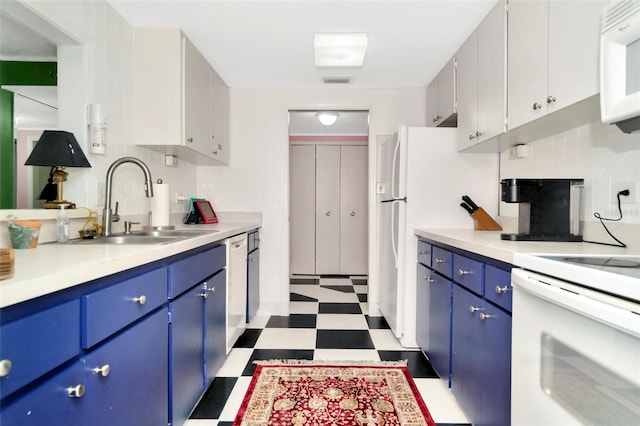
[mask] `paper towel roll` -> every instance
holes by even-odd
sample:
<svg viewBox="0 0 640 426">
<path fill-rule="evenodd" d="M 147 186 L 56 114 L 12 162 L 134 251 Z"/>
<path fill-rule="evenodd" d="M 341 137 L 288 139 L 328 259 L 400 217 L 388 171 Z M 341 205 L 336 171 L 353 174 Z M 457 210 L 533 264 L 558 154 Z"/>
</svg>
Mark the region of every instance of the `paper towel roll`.
<svg viewBox="0 0 640 426">
<path fill-rule="evenodd" d="M 170 226 L 170 198 L 169 196 L 170 192 L 169 185 L 157 183 L 153 185 L 153 197 L 151 198 L 150 207 L 152 214 L 152 226 Z"/>
</svg>

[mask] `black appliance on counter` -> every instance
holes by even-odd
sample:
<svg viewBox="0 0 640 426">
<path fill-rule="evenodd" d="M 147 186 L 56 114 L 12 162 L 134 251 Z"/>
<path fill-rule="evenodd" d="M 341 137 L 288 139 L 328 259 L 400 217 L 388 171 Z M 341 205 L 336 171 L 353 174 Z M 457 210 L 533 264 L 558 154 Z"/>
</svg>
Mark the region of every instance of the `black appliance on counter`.
<svg viewBox="0 0 640 426">
<path fill-rule="evenodd" d="M 513 178 L 501 180 L 501 200 L 508 203 L 519 203 L 518 226 L 518 234 L 501 233 L 502 240 L 525 241 L 582 241 L 582 231 L 580 221 L 580 216 L 584 179 L 526 179 Z"/>
</svg>

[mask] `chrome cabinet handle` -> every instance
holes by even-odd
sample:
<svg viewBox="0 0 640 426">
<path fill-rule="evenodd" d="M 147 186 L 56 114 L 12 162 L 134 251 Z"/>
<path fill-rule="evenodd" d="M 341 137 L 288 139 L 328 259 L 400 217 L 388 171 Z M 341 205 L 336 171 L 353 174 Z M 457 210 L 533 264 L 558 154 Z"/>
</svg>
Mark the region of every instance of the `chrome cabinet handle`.
<svg viewBox="0 0 640 426">
<path fill-rule="evenodd" d="M 192 143 L 193 142 L 193 138 L 187 138 L 187 141 Z"/>
<path fill-rule="evenodd" d="M 470 139 L 468 140 L 472 140 L 476 138 L 475 137 L 473 134 L 470 134 L 468 138 Z"/>
<path fill-rule="evenodd" d="M 436 281 L 434 279 L 429 276 L 431 275 L 425 275 L 424 278 L 425 281 L 428 281 L 426 282 L 430 284 L 434 282 Z"/>
<path fill-rule="evenodd" d="M 329 212 L 328 210 L 325 214 L 326 216 L 330 216 L 331 214 L 330 210 Z"/>
<path fill-rule="evenodd" d="M 350 214 L 350 216 L 353 216 L 351 217 L 355 216 L 355 212 L 353 210 Z"/>
<path fill-rule="evenodd" d="M 539 103 L 535 102 L 533 105 L 533 110 L 538 110 L 542 108 L 542 105 Z"/>
<path fill-rule="evenodd" d="M 418 250 L 418 255 L 420 256 L 426 253 L 422 250 Z"/>
<path fill-rule="evenodd" d="M 476 131 L 475 135 L 476 137 L 480 137 L 482 134 L 481 132 L 477 131 Z"/>
<path fill-rule="evenodd" d="M 218 155 L 218 151 L 216 150 L 217 151 L 212 151 L 212 155 L 216 155 L 217 156 Z"/>
<path fill-rule="evenodd" d="M 107 377 L 109 375 L 110 371 L 110 366 L 109 364 L 105 364 L 101 367 L 96 367 L 92 369 L 92 372 L 95 374 L 99 374 L 103 377 Z"/>
<path fill-rule="evenodd" d="M 468 274 L 473 274 L 473 271 L 468 271 L 461 269 L 459 269 L 458 274 L 459 276 L 470 275 Z"/>
<path fill-rule="evenodd" d="M 215 293 L 216 289 L 214 285 L 213 287 L 209 288 L 207 288 L 207 292 L 208 291 L 211 293 Z"/>
<path fill-rule="evenodd" d="M 469 309 L 470 313 L 475 313 L 476 311 L 480 311 L 484 310 L 484 308 L 476 307 L 475 308 L 472 304 Z"/>
<path fill-rule="evenodd" d="M 79 384 L 75 386 L 67 388 L 68 396 L 72 398 L 78 398 L 82 397 L 85 391 L 85 388 L 83 384 Z"/>
<path fill-rule="evenodd" d="M 144 305 L 146 302 L 146 296 L 144 295 L 139 296 L 141 297 L 136 297 L 132 299 L 134 301 L 132 302 L 139 303 L 140 305 Z"/>
<path fill-rule="evenodd" d="M 444 263 L 446 261 L 443 259 L 435 258 L 435 262 L 438 264 Z"/>
<path fill-rule="evenodd" d="M 556 102 L 556 97 L 552 96 L 548 96 L 546 100 L 547 104 L 552 104 L 550 103 Z"/>
<path fill-rule="evenodd" d="M 12 364 L 10 360 L 8 359 L 4 359 L 0 360 L 0 377 L 4 377 L 8 375 L 10 372 L 12 368 Z"/>
<path fill-rule="evenodd" d="M 495 290 L 496 293 L 499 294 L 503 293 L 507 293 L 509 290 L 508 286 L 504 286 L 502 287 L 498 285 L 496 285 Z"/>
<path fill-rule="evenodd" d="M 479 316 L 480 320 L 484 320 L 495 317 L 494 315 L 484 314 L 485 313 L 480 313 Z"/>
</svg>

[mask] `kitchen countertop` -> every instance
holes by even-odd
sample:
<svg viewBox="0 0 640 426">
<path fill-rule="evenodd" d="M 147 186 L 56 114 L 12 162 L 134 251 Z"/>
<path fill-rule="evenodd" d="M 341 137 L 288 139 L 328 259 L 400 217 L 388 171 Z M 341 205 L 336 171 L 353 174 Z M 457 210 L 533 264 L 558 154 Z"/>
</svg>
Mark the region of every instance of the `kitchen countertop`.
<svg viewBox="0 0 640 426">
<path fill-rule="evenodd" d="M 640 254 L 637 250 L 579 242 L 520 241 L 509 241 L 501 240 L 500 235 L 502 231 L 476 231 L 472 229 L 415 229 L 414 233 L 418 236 L 497 260 L 511 264 L 518 264 L 514 259 L 515 254 L 578 255 L 612 255 L 617 256 L 636 255 Z"/>
<path fill-rule="evenodd" d="M 261 227 L 261 220 L 247 219 L 208 225 L 177 225 L 175 229 L 218 231 L 166 244 L 146 245 L 89 244 L 65 244 L 51 243 L 39 244 L 36 249 L 14 250 L 15 258 L 14 277 L 6 280 L 0 280 L 0 307 L 5 307 L 113 274 L 159 260 L 208 244 L 223 240 L 232 236 Z"/>
</svg>

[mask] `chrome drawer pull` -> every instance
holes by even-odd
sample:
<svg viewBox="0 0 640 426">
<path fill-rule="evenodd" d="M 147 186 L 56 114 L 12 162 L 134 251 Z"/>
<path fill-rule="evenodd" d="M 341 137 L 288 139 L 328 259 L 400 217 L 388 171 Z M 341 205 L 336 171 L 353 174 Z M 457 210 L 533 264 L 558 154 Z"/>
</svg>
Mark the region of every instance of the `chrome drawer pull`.
<svg viewBox="0 0 640 426">
<path fill-rule="evenodd" d="M 459 269 L 458 274 L 459 276 L 463 276 L 469 274 L 473 274 L 473 271 L 468 271 L 461 269 Z"/>
<path fill-rule="evenodd" d="M 435 258 L 435 262 L 438 264 L 443 263 L 446 261 L 443 259 Z"/>
<path fill-rule="evenodd" d="M 207 287 L 207 291 L 212 292 L 210 293 L 215 293 L 216 290 L 215 285 L 214 287 L 208 288 Z"/>
<path fill-rule="evenodd" d="M 82 397 L 85 391 L 85 388 L 83 384 L 79 384 L 74 387 L 71 387 L 67 388 L 68 396 L 72 398 L 78 398 Z"/>
<path fill-rule="evenodd" d="M 141 295 L 143 296 L 133 298 L 132 300 L 136 303 L 140 303 L 138 304 L 143 305 L 146 303 L 146 297 L 145 295 Z"/>
<path fill-rule="evenodd" d="M 203 299 L 207 299 L 208 297 L 208 293 L 206 292 L 204 292 L 198 295 L 201 296 Z"/>
<path fill-rule="evenodd" d="M 419 250 L 418 253 L 419 257 L 420 256 L 424 254 L 426 253 L 422 250 Z"/>
<path fill-rule="evenodd" d="M 427 283 L 432 283 L 436 281 L 428 275 L 425 275 L 424 278 L 425 281 L 427 281 Z"/>
<path fill-rule="evenodd" d="M 484 308 L 474 307 L 472 304 L 469 309 L 470 313 L 475 313 L 476 311 L 480 311 L 484 310 Z"/>
<path fill-rule="evenodd" d="M 496 293 L 499 294 L 503 293 L 507 293 L 509 290 L 508 286 L 500 287 L 502 286 L 496 285 L 495 290 Z"/>
<path fill-rule="evenodd" d="M 1 360 L 0 361 L 0 377 L 4 377 L 8 375 L 11 371 L 12 365 L 11 361 L 7 359 L 3 359 Z"/>
<path fill-rule="evenodd" d="M 484 320 L 495 317 L 494 315 L 485 314 L 481 312 L 479 316 L 480 320 Z"/>
<path fill-rule="evenodd" d="M 109 375 L 110 371 L 110 365 L 108 364 L 106 364 L 101 367 L 96 367 L 93 369 L 92 370 L 94 374 L 99 374 L 103 377 L 107 377 Z"/>
</svg>

